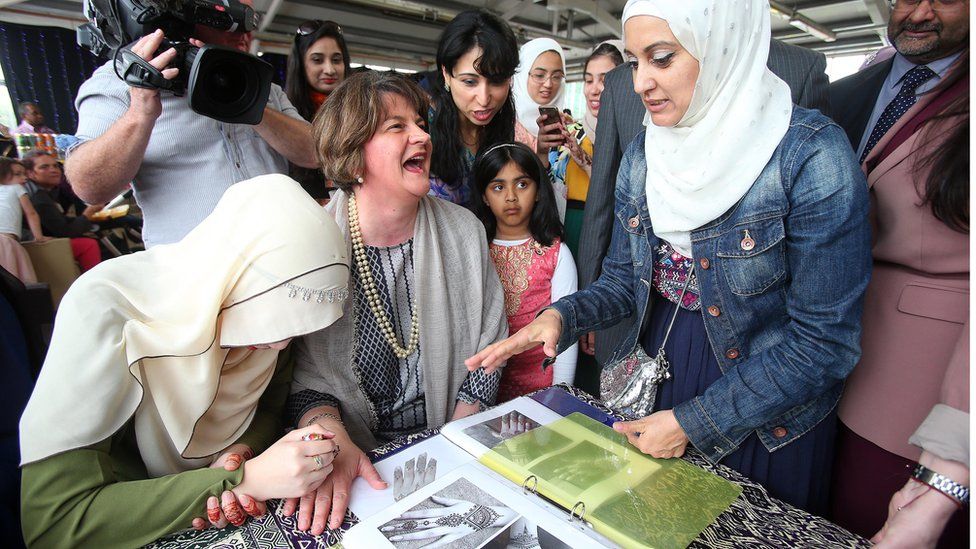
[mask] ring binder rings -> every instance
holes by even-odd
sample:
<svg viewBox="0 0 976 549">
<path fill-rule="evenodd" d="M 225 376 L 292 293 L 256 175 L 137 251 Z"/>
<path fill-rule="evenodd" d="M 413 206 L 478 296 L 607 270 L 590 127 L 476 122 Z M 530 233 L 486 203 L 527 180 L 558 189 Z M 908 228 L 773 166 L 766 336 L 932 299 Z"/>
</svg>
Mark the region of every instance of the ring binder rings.
<svg viewBox="0 0 976 549">
<path fill-rule="evenodd" d="M 538 485 L 538 479 L 536 475 L 531 475 L 526 477 L 522 484 L 523 493 L 527 493 L 532 492 L 530 493 L 536 494 Z M 530 480 L 534 481 L 532 488 L 528 488 L 527 485 Z"/>
<path fill-rule="evenodd" d="M 571 522 L 578 520 L 581 524 L 585 524 L 584 518 L 586 511 L 586 507 L 584 501 L 578 501 L 571 510 L 569 520 Z M 577 509 L 581 509 L 577 517 Z"/>
</svg>

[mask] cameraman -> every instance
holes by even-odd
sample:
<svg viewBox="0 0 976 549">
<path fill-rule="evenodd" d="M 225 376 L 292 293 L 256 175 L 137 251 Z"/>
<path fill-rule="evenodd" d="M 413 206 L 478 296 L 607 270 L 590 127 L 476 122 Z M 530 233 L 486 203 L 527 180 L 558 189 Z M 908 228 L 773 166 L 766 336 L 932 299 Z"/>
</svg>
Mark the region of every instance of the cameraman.
<svg viewBox="0 0 976 549">
<path fill-rule="evenodd" d="M 103 203 L 118 195 L 132 182 L 136 200 L 144 214 L 143 236 L 146 247 L 178 241 L 211 212 L 225 190 L 236 182 L 271 173 L 288 173 L 288 162 L 305 167 L 316 167 L 318 163 L 312 145 L 310 127 L 288 100 L 280 86 L 273 84 L 262 121 L 256 126 L 224 123 L 193 113 L 184 97 L 162 94 L 157 90 L 131 87 L 117 77 L 110 61 L 98 69 L 80 88 L 76 103 L 80 118 L 77 134 L 81 142 L 70 149 L 65 168 L 68 178 L 79 197 L 89 203 Z M 179 69 L 166 67 L 174 61 L 176 53 L 172 48 L 153 57 L 165 37 L 159 30 L 142 38 L 130 49 L 161 71 L 168 80 L 176 77 Z M 252 37 L 251 33 L 221 31 L 196 24 L 194 45 L 214 44 L 248 51 Z M 252 5 L 252 0 L 240 0 L 243 4 Z"/>
</svg>

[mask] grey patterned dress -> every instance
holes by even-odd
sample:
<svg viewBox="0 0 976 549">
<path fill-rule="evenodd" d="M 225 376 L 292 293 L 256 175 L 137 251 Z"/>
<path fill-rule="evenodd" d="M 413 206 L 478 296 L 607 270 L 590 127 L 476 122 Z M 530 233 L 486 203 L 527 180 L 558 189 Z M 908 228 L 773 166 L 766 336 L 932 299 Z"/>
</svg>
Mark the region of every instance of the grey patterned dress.
<svg viewBox="0 0 976 549">
<path fill-rule="evenodd" d="M 381 443 L 424 430 L 427 426 L 422 370 L 419 358 L 424 349 L 419 348 L 403 360 L 397 357 L 386 340 L 367 301 L 362 294 L 358 269 L 351 269 L 353 286 L 357 289 L 353 293 L 356 315 L 356 342 L 353 358 L 364 392 L 376 411 L 377 423 L 374 434 Z M 388 247 L 365 246 L 364 250 L 387 316 L 393 325 L 398 340 L 402 346 L 409 339 L 415 290 L 413 239 L 401 244 Z M 486 406 L 494 404 L 499 376 L 486 376 L 479 370 L 467 377 L 458 394 L 458 400 L 468 403 L 479 402 Z M 295 422 L 311 408 L 326 405 L 339 407 L 339 399 L 332 395 L 306 390 L 289 397 L 289 408 Z"/>
</svg>

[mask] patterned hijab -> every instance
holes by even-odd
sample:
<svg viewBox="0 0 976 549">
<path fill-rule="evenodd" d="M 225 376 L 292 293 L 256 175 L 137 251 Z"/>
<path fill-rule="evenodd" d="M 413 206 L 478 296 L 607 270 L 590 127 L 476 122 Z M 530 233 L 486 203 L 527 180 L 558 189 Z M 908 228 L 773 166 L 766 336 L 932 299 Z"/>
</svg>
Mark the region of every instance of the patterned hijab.
<svg viewBox="0 0 976 549">
<path fill-rule="evenodd" d="M 647 112 L 644 121 L 646 127 L 645 154 L 647 163 L 646 188 L 648 207 L 655 234 L 687 256 L 691 255 L 690 231 L 714 220 L 738 202 L 752 186 L 767 164 L 787 131 L 792 113 L 790 88 L 767 68 L 771 30 L 767 0 L 743 0 L 739 2 L 724 0 L 683 1 L 665 0 L 629 0 L 624 9 L 622 21 L 638 16 L 652 16 L 666 21 L 677 40 L 700 64 L 700 72 L 688 110 L 674 127 L 656 127 Z"/>
<path fill-rule="evenodd" d="M 61 303 L 50 349 L 20 425 L 22 465 L 108 439 L 133 418 L 139 451 L 150 475 L 156 477 L 205 466 L 213 455 L 235 442 L 249 426 L 260 398 L 274 373 L 278 351 L 267 349 L 250 349 L 246 346 L 272 343 L 325 328 L 341 316 L 348 276 L 346 245 L 336 223 L 293 180 L 281 175 L 266 175 L 231 186 L 210 215 L 180 241 L 102 263 L 75 281 Z"/>
</svg>

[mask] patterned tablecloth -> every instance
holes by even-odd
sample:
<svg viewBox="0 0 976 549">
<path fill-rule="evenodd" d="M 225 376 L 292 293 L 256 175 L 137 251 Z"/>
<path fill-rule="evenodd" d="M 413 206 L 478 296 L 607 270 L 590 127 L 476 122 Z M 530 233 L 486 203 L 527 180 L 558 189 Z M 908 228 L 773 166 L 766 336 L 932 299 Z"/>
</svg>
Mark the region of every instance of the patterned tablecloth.
<svg viewBox="0 0 976 549">
<path fill-rule="evenodd" d="M 771 497 L 762 486 L 728 467 L 711 464 L 690 445 L 683 459 L 740 485 L 743 491 L 740 497 L 689 546 L 693 548 L 724 548 L 731 549 L 769 547 L 814 547 L 855 548 L 872 546 L 868 541 L 822 518 L 808 513 Z M 249 520 L 244 526 L 200 531 L 188 530 L 161 539 L 148 547 L 154 549 L 192 548 L 197 549 L 325 549 L 341 542 L 342 532 L 359 521 L 350 511 L 341 529 L 314 536 L 296 529 L 297 512 L 295 517 L 282 516 L 280 502 L 273 501 L 268 504 L 269 513 L 261 519 Z M 436 434 L 437 430 L 430 430 L 375 449 L 370 456 L 374 461 L 391 452 Z M 579 389 L 565 387 L 569 392 L 578 398 L 620 419 L 626 419 Z"/>
</svg>

